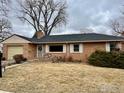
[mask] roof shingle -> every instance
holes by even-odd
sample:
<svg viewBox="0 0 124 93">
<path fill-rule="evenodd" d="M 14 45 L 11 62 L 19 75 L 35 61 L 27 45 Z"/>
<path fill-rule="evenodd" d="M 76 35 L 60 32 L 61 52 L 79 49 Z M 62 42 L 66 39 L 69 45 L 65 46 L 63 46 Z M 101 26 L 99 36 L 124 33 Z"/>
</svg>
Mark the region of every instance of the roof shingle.
<svg viewBox="0 0 124 93">
<path fill-rule="evenodd" d="M 55 35 L 45 36 L 40 39 L 34 38 L 35 37 L 29 38 L 24 36 L 13 34 L 15 35 L 31 42 L 36 44 L 45 43 L 61 43 L 76 42 L 98 42 L 105 41 L 103 42 L 110 41 L 124 41 L 124 37 L 115 36 L 102 34 L 92 33 L 88 33 L 84 34 L 71 34 L 59 35 Z M 11 38 L 13 36 L 12 34 Z"/>
<path fill-rule="evenodd" d="M 98 41 L 119 41 L 124 40 L 124 37 L 115 36 L 109 35 L 100 34 L 92 33 L 88 33 L 84 34 L 75 34 L 61 35 L 54 35 L 46 36 L 40 39 L 33 38 L 30 40 L 34 43 L 47 43 L 58 42 L 56 43 L 61 42 L 87 42 L 91 41 L 89 42 Z"/>
</svg>

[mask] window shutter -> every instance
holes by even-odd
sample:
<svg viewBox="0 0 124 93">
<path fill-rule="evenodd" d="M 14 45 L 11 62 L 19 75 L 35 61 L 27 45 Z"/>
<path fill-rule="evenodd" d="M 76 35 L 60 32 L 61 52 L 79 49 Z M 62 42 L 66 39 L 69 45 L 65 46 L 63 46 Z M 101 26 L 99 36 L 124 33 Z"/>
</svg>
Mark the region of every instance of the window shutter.
<svg viewBox="0 0 124 93">
<path fill-rule="evenodd" d="M 46 53 L 49 53 L 49 47 L 50 46 L 46 45 Z"/>
<path fill-rule="evenodd" d="M 71 53 L 75 52 L 73 51 L 74 49 L 73 44 L 70 44 L 70 53 Z"/>
<path fill-rule="evenodd" d="M 83 53 L 83 44 L 79 44 L 79 52 L 82 53 Z"/>
<path fill-rule="evenodd" d="M 110 52 L 110 43 L 106 43 L 106 51 L 109 52 Z"/>
<path fill-rule="evenodd" d="M 63 45 L 63 53 L 66 53 L 66 45 Z"/>
</svg>

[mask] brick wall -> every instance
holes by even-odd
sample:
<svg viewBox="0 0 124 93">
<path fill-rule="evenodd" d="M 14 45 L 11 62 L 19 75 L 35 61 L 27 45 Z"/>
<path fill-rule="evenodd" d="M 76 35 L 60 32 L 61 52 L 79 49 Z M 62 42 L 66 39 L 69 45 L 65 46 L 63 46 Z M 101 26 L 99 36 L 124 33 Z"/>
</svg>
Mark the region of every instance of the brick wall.
<svg viewBox="0 0 124 93">
<path fill-rule="evenodd" d="M 83 51 L 84 49 L 82 56 L 83 54 L 82 58 L 83 56 L 83 61 L 87 61 L 87 59 L 91 54 L 97 50 L 101 50 L 106 51 L 106 43 L 84 43 L 84 47 Z"/>
<path fill-rule="evenodd" d="M 35 59 L 37 56 L 37 46 L 32 44 L 24 44 L 24 48 L 23 46 L 24 52 L 23 50 L 24 53 L 23 54 L 26 58 L 31 59 Z"/>
<path fill-rule="evenodd" d="M 106 43 L 83 43 L 83 52 L 81 53 L 70 53 L 70 44 L 66 44 L 66 53 L 50 53 L 54 56 L 59 56 L 68 58 L 70 56 L 75 60 L 80 60 L 84 62 L 86 62 L 88 57 L 90 56 L 88 55 L 90 55 L 96 50 L 106 50 Z"/>
<path fill-rule="evenodd" d="M 124 51 L 124 42 L 121 42 L 122 46 L 121 44 L 121 50 Z"/>
<path fill-rule="evenodd" d="M 14 46 L 21 45 L 23 48 L 23 56 L 29 59 L 33 59 L 36 58 L 37 50 L 36 45 L 30 44 L 3 44 L 3 56 L 6 58 L 8 58 L 8 47 L 10 46 Z"/>
<path fill-rule="evenodd" d="M 5 44 L 3 44 L 3 57 L 8 58 L 8 53 L 7 55 L 8 51 L 8 46 Z"/>
</svg>

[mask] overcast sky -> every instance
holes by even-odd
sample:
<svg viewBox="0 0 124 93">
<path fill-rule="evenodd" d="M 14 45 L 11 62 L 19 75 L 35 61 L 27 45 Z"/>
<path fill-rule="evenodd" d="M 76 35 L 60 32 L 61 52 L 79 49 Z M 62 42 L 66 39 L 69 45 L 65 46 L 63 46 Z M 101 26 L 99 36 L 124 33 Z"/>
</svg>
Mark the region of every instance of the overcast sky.
<svg viewBox="0 0 124 93">
<path fill-rule="evenodd" d="M 107 34 L 111 34 L 111 30 L 108 26 L 108 23 L 110 19 L 116 18 L 120 16 L 121 15 L 120 11 L 121 11 L 123 7 L 121 6 L 124 5 L 124 0 L 67 0 L 68 7 L 67 10 L 68 18 L 67 25 L 60 28 L 55 32 L 54 33 L 64 34 L 75 33 L 79 33 L 87 29 L 92 29 L 93 31 L 94 32 Z M 14 14 L 11 13 L 11 20 L 13 25 L 13 29 L 14 33 L 16 33 L 27 36 L 32 36 L 34 32 L 32 28 L 29 25 L 21 23 L 14 15 Z M 87 30 L 90 31 L 92 30 Z"/>
</svg>

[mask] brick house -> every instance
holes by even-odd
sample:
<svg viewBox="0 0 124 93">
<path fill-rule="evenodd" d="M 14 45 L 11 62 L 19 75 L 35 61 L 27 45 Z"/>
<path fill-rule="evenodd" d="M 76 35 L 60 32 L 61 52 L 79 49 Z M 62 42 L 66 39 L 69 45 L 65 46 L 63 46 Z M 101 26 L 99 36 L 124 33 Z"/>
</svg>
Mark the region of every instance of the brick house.
<svg viewBox="0 0 124 93">
<path fill-rule="evenodd" d="M 77 60 L 86 61 L 89 55 L 95 51 L 96 50 L 102 50 L 110 52 L 111 51 L 116 48 L 123 51 L 124 49 L 124 43 L 123 45 L 124 38 L 122 37 L 114 36 L 110 35 L 98 34 L 94 33 L 78 34 L 59 35 L 56 35 L 44 36 L 42 32 L 37 32 L 32 38 L 28 38 L 23 36 L 17 35 L 15 34 L 8 38 L 4 41 L 2 42 L 3 44 L 3 53 L 4 57 L 10 60 L 13 58 L 13 55 L 18 54 L 23 54 L 26 58 L 30 59 L 29 60 L 38 58 L 42 57 L 46 54 L 50 54 L 58 56 L 66 57 L 66 58 L 70 56 L 74 59 Z"/>
</svg>

